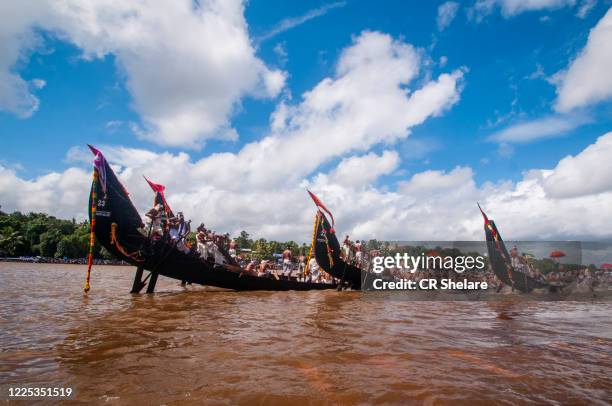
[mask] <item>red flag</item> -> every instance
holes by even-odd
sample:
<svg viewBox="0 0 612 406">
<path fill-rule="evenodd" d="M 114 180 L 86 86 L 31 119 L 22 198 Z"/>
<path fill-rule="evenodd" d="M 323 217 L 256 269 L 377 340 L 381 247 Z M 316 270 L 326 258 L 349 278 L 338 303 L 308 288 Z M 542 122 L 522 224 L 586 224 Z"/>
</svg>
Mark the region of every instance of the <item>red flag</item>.
<svg viewBox="0 0 612 406">
<path fill-rule="evenodd" d="M 155 193 L 159 193 L 161 197 L 165 211 L 169 216 L 171 212 L 171 210 L 169 206 L 166 201 L 164 191 L 165 193 L 165 186 L 160 184 L 157 184 L 151 181 L 143 175 L 144 178 Z"/>
<path fill-rule="evenodd" d="M 147 178 L 143 174 L 143 176 L 150 186 L 154 192 L 157 192 L 163 194 L 165 190 L 165 186 L 163 185 L 154 183 Z"/>
<path fill-rule="evenodd" d="M 308 190 L 307 190 L 310 196 L 316 205 L 317 206 L 321 209 L 328 213 L 332 221 L 332 230 L 333 230 L 335 222 L 334 221 L 333 214 L 326 207 L 321 201 L 318 197 Z"/>
</svg>

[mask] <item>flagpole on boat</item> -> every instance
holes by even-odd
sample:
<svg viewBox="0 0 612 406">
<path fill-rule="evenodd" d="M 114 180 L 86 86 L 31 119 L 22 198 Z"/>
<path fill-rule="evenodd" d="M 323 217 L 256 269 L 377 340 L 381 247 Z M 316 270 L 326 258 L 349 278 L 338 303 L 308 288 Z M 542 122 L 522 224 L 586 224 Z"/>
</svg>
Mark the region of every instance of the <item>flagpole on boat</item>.
<svg viewBox="0 0 612 406">
<path fill-rule="evenodd" d="M 97 190 L 98 170 L 94 167 L 92 184 L 91 199 L 91 209 L 90 232 L 89 250 L 88 257 L 88 267 L 86 277 L 86 281 L 84 287 L 84 292 L 88 293 L 90 289 L 90 283 L 91 271 L 93 263 L 93 258 L 95 242 L 95 230 L 97 199 L 97 195 L 96 188 Z"/>
</svg>

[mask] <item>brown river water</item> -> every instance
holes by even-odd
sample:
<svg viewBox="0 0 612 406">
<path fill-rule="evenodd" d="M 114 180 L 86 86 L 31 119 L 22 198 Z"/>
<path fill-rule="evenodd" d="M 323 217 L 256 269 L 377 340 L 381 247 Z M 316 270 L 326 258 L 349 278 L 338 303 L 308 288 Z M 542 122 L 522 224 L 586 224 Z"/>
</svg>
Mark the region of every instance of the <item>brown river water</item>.
<svg viewBox="0 0 612 406">
<path fill-rule="evenodd" d="M 85 266 L 0 263 L 0 386 L 60 386 L 74 388 L 76 401 L 98 404 L 444 404 L 608 404 L 612 398 L 612 300 L 538 302 L 511 295 L 495 301 L 463 302 L 420 302 L 396 300 L 371 300 L 360 292 L 225 292 L 190 286 L 182 289 L 177 281 L 160 277 L 155 295 L 129 295 L 134 269 L 127 267 L 95 266 L 89 296 L 82 295 Z"/>
</svg>

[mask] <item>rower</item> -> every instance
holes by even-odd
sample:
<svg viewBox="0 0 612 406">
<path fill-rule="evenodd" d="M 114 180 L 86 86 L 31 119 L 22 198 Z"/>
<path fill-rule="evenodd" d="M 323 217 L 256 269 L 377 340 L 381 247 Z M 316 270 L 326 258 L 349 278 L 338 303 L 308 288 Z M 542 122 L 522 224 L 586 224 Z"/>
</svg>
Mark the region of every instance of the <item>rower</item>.
<svg viewBox="0 0 612 406">
<path fill-rule="evenodd" d="M 219 240 L 219 236 L 218 236 L 213 232 L 209 232 L 208 237 L 207 246 L 209 258 L 212 257 L 213 262 L 216 264 L 223 264 L 226 262 L 225 258 L 220 251 L 217 244 Z"/>
<path fill-rule="evenodd" d="M 305 280 L 305 276 L 304 274 L 306 266 L 306 258 L 304 255 L 300 255 L 298 259 L 298 273 L 297 277 L 298 281 L 303 280 Z"/>
<path fill-rule="evenodd" d="M 518 249 L 516 245 L 514 245 L 510 250 L 509 252 L 511 264 L 512 267 L 520 272 L 521 265 L 520 260 Z"/>
<path fill-rule="evenodd" d="M 284 250 L 282 254 L 283 262 L 283 266 L 282 271 L 284 276 L 286 271 L 287 273 L 286 277 L 289 277 L 291 272 L 292 251 L 291 250 L 289 246 L 286 246 L 286 249 Z"/>
<path fill-rule="evenodd" d="M 361 266 L 361 264 L 363 257 L 363 247 L 361 242 L 359 241 L 361 240 L 357 240 L 355 244 L 355 248 L 356 254 L 355 252 L 356 260 L 356 264 L 357 266 Z"/>
<path fill-rule="evenodd" d="M 197 247 L 197 251 L 200 257 L 205 260 L 208 258 L 208 251 L 206 235 L 204 231 L 198 231 L 197 236 L 196 234 Z"/>
<path fill-rule="evenodd" d="M 259 277 L 264 277 L 268 275 L 268 267 L 269 265 L 267 260 L 262 260 L 259 265 L 259 267 L 257 275 Z"/>
<path fill-rule="evenodd" d="M 189 248 L 186 246 L 185 241 L 190 231 L 190 226 L 191 220 L 185 222 L 183 212 L 178 212 L 177 214 L 178 218 L 175 223 L 177 232 L 175 240 L 177 249 L 178 249 L 186 254 L 190 252 Z"/>
<path fill-rule="evenodd" d="M 351 252 L 351 243 L 349 237 L 349 235 L 346 235 L 344 240 L 343 242 L 342 251 L 344 258 L 345 262 L 350 262 Z"/>
<path fill-rule="evenodd" d="M 161 214 L 163 211 L 163 207 L 160 203 L 149 210 L 145 215 L 147 219 L 147 224 L 150 231 L 149 234 L 151 239 L 155 240 L 160 239 L 163 233 L 161 221 Z"/>
<path fill-rule="evenodd" d="M 309 270 L 309 282 L 317 282 L 320 276 L 320 267 L 316 260 L 314 256 L 310 259 L 308 266 Z"/>
<path fill-rule="evenodd" d="M 237 253 L 236 249 L 237 245 L 235 240 L 231 240 L 230 244 L 229 242 L 229 247 L 228 252 L 231 257 L 235 259 L 237 254 Z"/>
<path fill-rule="evenodd" d="M 254 259 L 251 259 L 245 268 L 245 271 L 249 273 L 254 273 L 256 269 L 257 265 L 257 260 L 253 258 Z"/>
</svg>

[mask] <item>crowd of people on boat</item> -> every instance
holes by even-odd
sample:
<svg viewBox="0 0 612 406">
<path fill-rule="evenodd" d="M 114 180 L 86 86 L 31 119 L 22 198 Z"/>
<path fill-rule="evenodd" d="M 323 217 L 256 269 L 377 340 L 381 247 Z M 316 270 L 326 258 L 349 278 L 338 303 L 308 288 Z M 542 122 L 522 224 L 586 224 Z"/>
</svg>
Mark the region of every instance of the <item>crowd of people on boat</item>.
<svg viewBox="0 0 612 406">
<path fill-rule="evenodd" d="M 338 281 L 321 269 L 314 257 L 308 258 L 304 255 L 295 255 L 289 246 L 276 258 L 258 258 L 249 252 L 239 252 L 236 241 L 231 239 L 228 233 L 223 234 L 207 229 L 203 222 L 195 230 L 195 243 L 188 240 L 191 229 L 191 220 L 185 220 L 183 213 L 178 211 L 175 217 L 162 204 L 158 204 L 145 214 L 150 237 L 153 241 L 164 240 L 172 244 L 179 250 L 187 254 L 197 256 L 216 265 L 234 265 L 235 271 L 259 277 L 282 279 L 289 279 L 306 282 L 327 283 L 332 284 Z M 609 284 L 610 274 L 605 272 L 592 272 L 587 268 L 576 270 L 564 270 L 561 264 L 556 271 L 544 274 L 530 261 L 530 257 L 519 254 L 518 249 L 515 245 L 509 252 L 511 264 L 514 270 L 528 275 L 541 282 L 551 284 L 562 284 L 576 281 L 582 284 L 597 284 L 601 282 Z M 349 235 L 346 235 L 341 246 L 341 256 L 346 262 L 367 271 L 370 267 L 371 258 L 382 254 L 377 250 L 366 250 L 365 241 L 351 241 Z M 490 267 L 483 271 L 467 271 L 463 273 L 436 271 L 437 276 L 451 279 L 486 282 L 491 289 L 495 289 L 501 284 Z M 434 270 L 427 269 L 410 272 L 399 269 L 389 269 L 390 277 L 417 280 L 431 277 Z"/>
<path fill-rule="evenodd" d="M 258 259 L 251 255 L 240 255 L 237 260 L 245 272 L 260 277 L 264 277 L 280 279 L 290 279 L 302 282 L 334 284 L 337 280 L 321 269 L 314 257 L 311 257 L 309 261 L 305 255 L 294 256 L 289 246 L 285 248 L 279 260 L 271 259 Z"/>
<path fill-rule="evenodd" d="M 378 254 L 375 252 L 366 252 L 366 248 L 361 240 L 357 240 L 354 242 L 350 241 L 349 235 L 346 235 L 343 241 L 341 249 L 341 257 L 348 263 L 356 266 L 360 268 L 365 269 L 366 265 L 369 261 L 370 256 Z"/>
<path fill-rule="evenodd" d="M 333 284 L 337 282 L 333 277 L 321 269 L 314 257 L 307 259 L 305 255 L 295 255 L 288 245 L 280 256 L 279 261 L 275 258 L 259 259 L 251 253 L 238 252 L 237 242 L 230 238 L 229 233 L 221 234 L 208 229 L 203 222 L 195 229 L 195 243 L 190 242 L 188 237 L 191 231 L 191 220 L 185 220 L 183 213 L 178 211 L 175 217 L 168 212 L 162 204 L 157 204 L 145 214 L 146 222 L 145 226 L 152 241 L 158 241 L 162 240 L 172 244 L 179 250 L 186 254 L 196 256 L 215 265 L 226 266 L 232 265 L 238 269 L 230 267 L 229 270 L 233 270 L 241 273 L 259 277 L 282 279 L 290 279 L 304 282 Z"/>
</svg>

